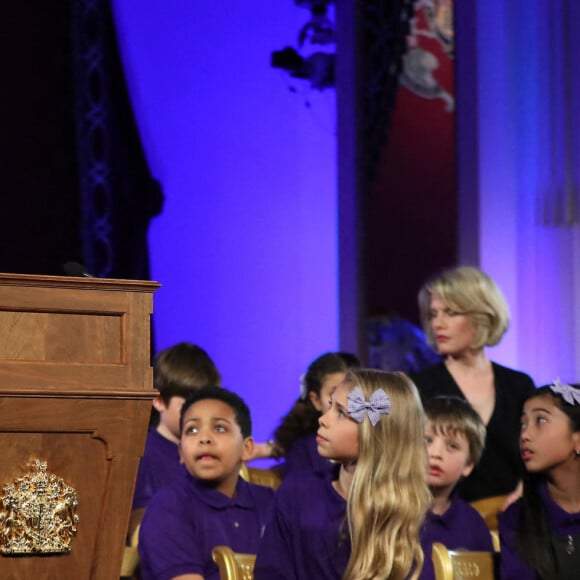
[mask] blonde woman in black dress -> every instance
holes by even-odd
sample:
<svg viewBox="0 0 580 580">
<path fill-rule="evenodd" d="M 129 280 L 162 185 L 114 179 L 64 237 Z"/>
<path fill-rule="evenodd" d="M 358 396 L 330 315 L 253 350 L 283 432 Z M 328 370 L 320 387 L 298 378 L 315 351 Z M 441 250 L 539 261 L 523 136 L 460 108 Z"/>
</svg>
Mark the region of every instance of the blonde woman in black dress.
<svg viewBox="0 0 580 580">
<path fill-rule="evenodd" d="M 521 477 L 523 466 L 518 447 L 519 426 L 523 402 L 535 389 L 532 379 L 526 374 L 494 363 L 486 356 L 485 347 L 498 344 L 507 330 L 509 323 L 509 311 L 501 291 L 488 275 L 473 267 L 457 267 L 446 271 L 430 280 L 423 286 L 419 294 L 419 304 L 421 317 L 428 341 L 443 357 L 443 362 L 411 376 L 424 400 L 441 395 L 459 396 L 467 400 L 480 415 L 487 427 L 486 445 L 481 460 L 468 478 L 458 485 L 459 494 L 468 502 L 492 496 L 508 495 L 505 507 L 521 494 Z"/>
</svg>

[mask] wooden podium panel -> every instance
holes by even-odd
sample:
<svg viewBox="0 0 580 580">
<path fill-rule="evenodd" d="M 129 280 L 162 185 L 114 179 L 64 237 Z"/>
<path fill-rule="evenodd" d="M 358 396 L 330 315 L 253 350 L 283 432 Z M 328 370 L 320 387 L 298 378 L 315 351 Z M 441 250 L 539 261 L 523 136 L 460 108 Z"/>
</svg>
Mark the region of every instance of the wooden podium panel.
<svg viewBox="0 0 580 580">
<path fill-rule="evenodd" d="M 0 388 L 36 389 L 40 386 L 61 389 L 127 389 L 140 390 L 151 388 L 150 347 L 150 315 L 152 311 L 152 293 L 160 286 L 155 283 L 87 278 L 32 276 L 0 274 Z"/>
<path fill-rule="evenodd" d="M 150 317 L 152 310 L 152 296 L 159 284 L 148 282 L 0 274 L 0 579 L 5 580 L 41 579 L 68 580 L 118 580 L 137 469 L 143 450 L 153 395 L 150 362 Z M 57 483 L 75 494 L 74 510 L 62 498 L 51 500 L 50 490 L 57 490 Z M 60 538 L 68 538 L 68 550 L 41 552 L 38 547 L 48 545 L 47 536 L 53 544 L 63 543 Z M 34 460 L 45 463 L 45 479 L 35 480 Z M 33 545 L 32 551 L 15 553 L 13 547 Z"/>
</svg>

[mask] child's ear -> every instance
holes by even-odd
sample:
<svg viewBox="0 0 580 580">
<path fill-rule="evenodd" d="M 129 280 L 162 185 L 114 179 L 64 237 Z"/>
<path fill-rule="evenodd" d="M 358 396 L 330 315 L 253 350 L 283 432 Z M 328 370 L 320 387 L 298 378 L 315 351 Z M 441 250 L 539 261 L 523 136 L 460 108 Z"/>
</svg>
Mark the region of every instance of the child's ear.
<svg viewBox="0 0 580 580">
<path fill-rule="evenodd" d="M 182 452 L 181 442 L 178 443 L 179 460 L 180 464 L 184 465 L 185 464 Z"/>
<path fill-rule="evenodd" d="M 166 410 L 166 405 L 161 396 L 158 396 L 154 398 L 152 403 L 154 408 L 160 413 Z"/>
<path fill-rule="evenodd" d="M 576 456 L 580 455 L 579 450 L 580 452 L 580 431 L 574 431 L 572 435 L 572 439 L 574 443 L 574 449 Z"/>
<path fill-rule="evenodd" d="M 468 462 L 470 463 L 467 463 L 462 472 L 462 476 L 465 477 L 469 476 L 473 469 L 475 465 L 473 462 Z"/>
<path fill-rule="evenodd" d="M 313 391 L 309 391 L 308 396 L 309 399 L 312 404 L 315 408 L 317 410 L 322 413 L 322 406 L 320 398 L 318 394 L 317 394 Z"/>
<path fill-rule="evenodd" d="M 254 441 L 251 436 L 244 438 L 243 446 L 242 461 L 248 461 L 253 458 L 254 454 Z"/>
</svg>

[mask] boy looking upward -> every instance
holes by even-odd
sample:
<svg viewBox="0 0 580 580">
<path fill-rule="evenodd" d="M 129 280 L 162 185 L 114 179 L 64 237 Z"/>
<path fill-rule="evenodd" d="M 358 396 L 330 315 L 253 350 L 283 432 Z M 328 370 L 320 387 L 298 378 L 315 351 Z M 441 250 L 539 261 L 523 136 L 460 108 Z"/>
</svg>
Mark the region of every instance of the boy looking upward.
<svg viewBox="0 0 580 580">
<path fill-rule="evenodd" d="M 140 530 L 139 548 L 142 580 L 214 580 L 219 578 L 219 572 L 211 557 L 211 550 L 218 545 L 228 545 L 236 552 L 255 553 L 269 517 L 273 496 L 273 489 L 248 483 L 238 477 L 242 462 L 252 457 L 254 443 L 251 434 L 251 421 L 249 409 L 240 397 L 228 390 L 214 387 L 206 387 L 190 395 L 182 405 L 179 450 L 180 458 L 186 469 L 172 482 L 154 495 L 145 513 Z"/>
</svg>

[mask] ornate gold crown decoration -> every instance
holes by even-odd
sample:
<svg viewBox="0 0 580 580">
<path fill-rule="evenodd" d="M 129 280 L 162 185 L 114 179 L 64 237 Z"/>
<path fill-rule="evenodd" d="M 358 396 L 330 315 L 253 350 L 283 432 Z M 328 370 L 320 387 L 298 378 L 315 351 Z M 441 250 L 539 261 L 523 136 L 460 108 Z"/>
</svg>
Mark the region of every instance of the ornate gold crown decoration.
<svg viewBox="0 0 580 580">
<path fill-rule="evenodd" d="M 76 490 L 54 474 L 47 472 L 47 463 L 36 459 L 32 462 L 30 472 L 3 486 L 4 494 L 0 499 L 0 553 L 7 554 L 66 553 L 71 551 L 71 541 L 76 532 L 79 518 L 76 512 L 78 505 Z"/>
</svg>

